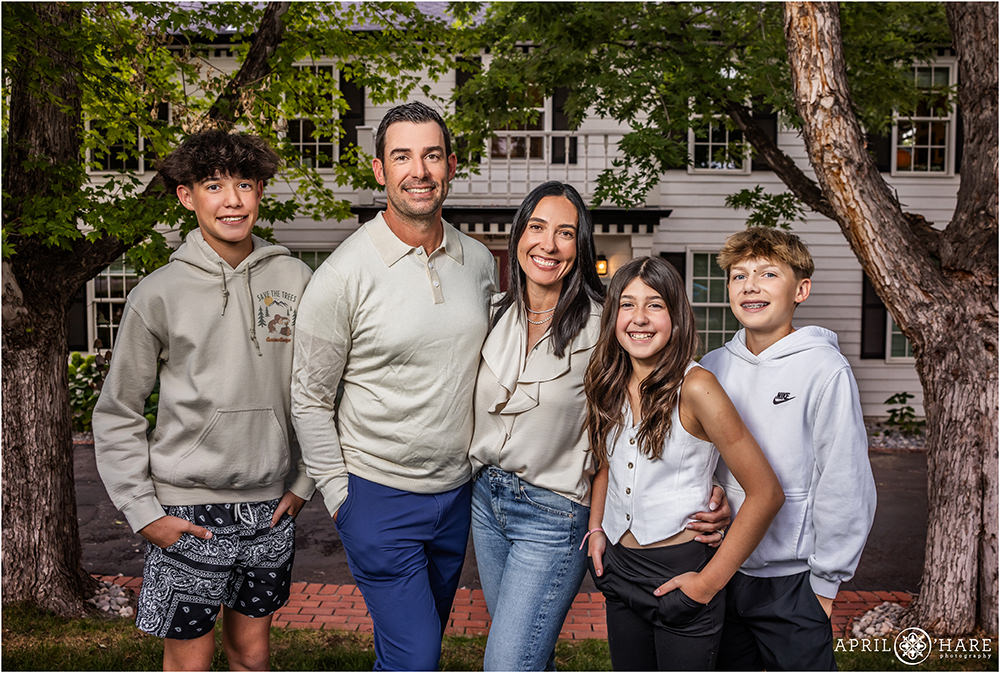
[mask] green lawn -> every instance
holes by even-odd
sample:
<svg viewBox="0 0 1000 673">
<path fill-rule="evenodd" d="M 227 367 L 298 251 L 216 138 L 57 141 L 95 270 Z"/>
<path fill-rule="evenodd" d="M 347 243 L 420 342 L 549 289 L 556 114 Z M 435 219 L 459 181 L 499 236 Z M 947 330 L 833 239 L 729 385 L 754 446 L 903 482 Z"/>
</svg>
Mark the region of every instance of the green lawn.
<svg viewBox="0 0 1000 673">
<path fill-rule="evenodd" d="M 62 619 L 29 607 L 10 605 L 2 609 L 2 669 L 7 670 L 161 670 L 162 649 L 159 640 L 139 632 L 130 621 L 100 618 Z M 274 670 L 304 670 L 323 671 L 346 670 L 371 671 L 374 661 L 371 636 L 364 634 L 277 628 L 272 630 L 272 666 Z M 993 640 L 990 658 L 940 660 L 933 658 L 918 666 L 905 666 L 890 653 L 837 652 L 837 661 L 841 670 L 991 670 L 998 671 L 997 644 Z M 583 671 L 611 670 L 606 642 L 601 640 L 561 641 L 557 647 L 557 666 L 560 670 Z M 441 663 L 442 670 L 480 671 L 486 637 L 447 636 Z M 219 644 L 213 670 L 228 670 Z"/>
</svg>

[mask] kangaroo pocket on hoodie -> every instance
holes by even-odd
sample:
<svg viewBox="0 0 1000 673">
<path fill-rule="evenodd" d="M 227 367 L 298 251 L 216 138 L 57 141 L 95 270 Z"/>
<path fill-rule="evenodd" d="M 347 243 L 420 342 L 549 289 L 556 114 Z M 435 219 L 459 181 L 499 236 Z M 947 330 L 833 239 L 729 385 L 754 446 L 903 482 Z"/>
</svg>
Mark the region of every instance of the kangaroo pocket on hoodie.
<svg viewBox="0 0 1000 673">
<path fill-rule="evenodd" d="M 749 569 L 762 568 L 776 562 L 784 562 L 806 558 L 812 550 L 803 550 L 800 541 L 803 535 L 807 515 L 809 511 L 809 503 L 808 492 L 785 492 L 785 502 L 776 515 L 762 540 L 744 563 L 743 567 Z"/>
<path fill-rule="evenodd" d="M 205 487 L 213 489 L 230 489 L 253 488 L 267 485 L 283 479 L 290 467 L 287 438 L 272 408 L 254 408 L 250 409 L 221 409 L 216 411 L 210 421 L 190 448 L 183 452 L 174 465 L 166 482 L 178 487 Z"/>
</svg>

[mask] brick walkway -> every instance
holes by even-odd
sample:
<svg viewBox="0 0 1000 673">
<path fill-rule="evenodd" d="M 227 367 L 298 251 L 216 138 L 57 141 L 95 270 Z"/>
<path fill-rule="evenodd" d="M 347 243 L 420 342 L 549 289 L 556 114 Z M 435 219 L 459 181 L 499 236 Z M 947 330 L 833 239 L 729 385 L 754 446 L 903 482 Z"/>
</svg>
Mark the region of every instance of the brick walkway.
<svg viewBox="0 0 1000 673">
<path fill-rule="evenodd" d="M 298 582 L 293 584 L 289 601 L 275 616 L 274 625 L 280 627 L 372 632 L 372 625 L 362 597 L 356 586 Z M 560 634 L 561 639 L 607 639 L 603 595 L 599 593 L 581 593 L 576 597 Z M 870 591 L 841 591 L 834 606 L 833 617 L 834 638 L 846 636 L 851 620 L 885 601 L 909 605 L 913 596 L 906 592 Z M 478 635 L 488 633 L 489 617 L 481 590 L 458 589 L 447 632 L 452 635 Z M 131 588 L 137 592 L 141 584 L 141 578 L 121 576 L 97 576 L 99 580 L 111 582 Z"/>
</svg>

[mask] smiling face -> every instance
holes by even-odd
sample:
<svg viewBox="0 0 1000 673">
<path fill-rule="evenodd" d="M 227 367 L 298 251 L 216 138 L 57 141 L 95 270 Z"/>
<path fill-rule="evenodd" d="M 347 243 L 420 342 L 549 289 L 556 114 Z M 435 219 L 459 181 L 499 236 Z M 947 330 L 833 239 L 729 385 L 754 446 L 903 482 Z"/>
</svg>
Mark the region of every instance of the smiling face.
<svg viewBox="0 0 1000 673">
<path fill-rule="evenodd" d="M 177 196 L 184 207 L 195 212 L 204 239 L 221 256 L 231 262 L 232 251 L 249 247 L 247 254 L 252 250 L 251 231 L 258 217 L 259 205 L 263 190 L 263 182 L 236 177 L 217 175 L 197 182 L 191 186 L 181 185 L 177 186 Z"/>
<path fill-rule="evenodd" d="M 517 258 L 521 268 L 524 272 L 528 291 L 533 293 L 541 289 L 558 292 L 566 275 L 572 270 L 577 254 L 578 215 L 576 207 L 564 196 L 546 196 L 538 202 L 528 219 L 517 245 Z"/>
<path fill-rule="evenodd" d="M 662 296 L 643 281 L 639 276 L 626 285 L 619 300 L 615 331 L 618 342 L 629 355 L 632 362 L 633 369 L 639 376 L 640 380 L 657 365 L 662 350 L 669 344 L 673 331 L 673 327 L 666 301 Z"/>
<path fill-rule="evenodd" d="M 728 287 L 731 310 L 747 332 L 747 346 L 756 354 L 793 331 L 792 320 L 795 308 L 808 297 L 812 283 L 809 278 L 798 279 L 789 265 L 783 262 L 777 262 L 764 258 L 751 258 L 732 265 L 729 271 Z"/>
<path fill-rule="evenodd" d="M 444 135 L 439 125 L 432 121 L 418 123 L 402 121 L 391 124 L 386 130 L 385 137 L 384 157 L 373 159 L 373 170 L 377 181 L 386 188 L 388 218 L 422 222 L 439 220 L 441 208 L 448 192 L 448 185 L 456 170 L 457 160 L 454 154 L 446 155 Z"/>
</svg>

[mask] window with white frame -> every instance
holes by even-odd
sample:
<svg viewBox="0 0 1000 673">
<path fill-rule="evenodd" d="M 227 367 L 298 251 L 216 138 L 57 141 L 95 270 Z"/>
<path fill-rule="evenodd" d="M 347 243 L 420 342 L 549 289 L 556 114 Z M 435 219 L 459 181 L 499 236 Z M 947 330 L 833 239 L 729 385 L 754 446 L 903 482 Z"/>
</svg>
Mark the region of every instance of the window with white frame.
<svg viewBox="0 0 1000 673">
<path fill-rule="evenodd" d="M 725 272 L 718 266 L 715 253 L 699 252 L 689 252 L 687 267 L 690 271 L 688 275 L 688 290 L 701 344 L 701 350 L 703 354 L 721 346 L 733 336 L 741 327 L 730 309 L 727 292 L 727 278 Z"/>
<path fill-rule="evenodd" d="M 892 319 L 868 278 L 862 273 L 861 316 L 861 332 L 860 357 L 864 359 L 876 359 L 888 362 L 912 362 L 913 356 L 912 345 Z"/>
<path fill-rule="evenodd" d="M 912 344 L 902 331 L 890 316 L 887 324 L 888 356 L 889 359 L 910 359 L 914 358 Z"/>
<path fill-rule="evenodd" d="M 347 106 L 345 110 L 339 112 L 342 135 L 339 140 L 334 135 L 318 131 L 316 123 L 312 119 L 303 117 L 294 117 L 287 119 L 286 139 L 295 149 L 304 165 L 319 169 L 331 169 L 348 147 L 357 145 L 357 127 L 365 125 L 365 88 L 346 78 L 344 71 L 331 64 L 309 64 L 296 66 L 299 70 L 308 71 L 326 80 L 330 84 L 336 81 L 340 94 Z M 338 115 L 339 106 L 337 95 L 331 91 L 328 100 L 321 101 L 324 108 L 328 103 L 330 111 L 328 115 L 332 117 Z M 318 110 L 316 114 L 326 114 Z"/>
<path fill-rule="evenodd" d="M 892 171 L 898 175 L 937 175 L 953 173 L 954 136 L 955 132 L 954 111 L 950 101 L 950 92 L 955 83 L 955 69 L 951 63 L 916 65 L 913 71 L 915 83 L 922 93 L 914 110 L 908 115 L 897 113 L 893 131 Z"/>
<path fill-rule="evenodd" d="M 750 153 L 742 132 L 738 129 L 732 128 L 728 118 L 720 117 L 697 118 L 689 129 L 688 142 L 691 163 L 688 171 L 695 173 L 701 172 L 746 174 L 750 172 Z"/>
<path fill-rule="evenodd" d="M 492 159 L 543 159 L 545 146 L 543 133 L 546 129 L 546 109 L 549 102 L 539 87 L 532 87 L 530 91 L 530 109 L 534 110 L 537 114 L 534 121 L 525 122 L 516 127 L 509 125 L 502 129 L 497 130 L 491 142 L 490 155 Z"/>
<path fill-rule="evenodd" d="M 87 296 L 89 344 L 94 350 L 113 349 L 118 332 L 127 295 L 138 283 L 140 278 L 137 272 L 121 257 L 99 273 L 88 285 Z"/>
<path fill-rule="evenodd" d="M 128 140 L 108 143 L 103 149 L 91 148 L 88 152 L 89 171 L 94 172 L 118 172 L 131 171 L 140 173 L 153 169 L 157 156 L 138 129 L 134 129 Z M 170 120 L 170 105 L 164 102 L 157 105 L 155 112 L 157 124 L 168 124 Z M 86 124 L 87 130 L 106 138 L 109 134 L 108 128 L 97 119 L 87 119 Z"/>
<path fill-rule="evenodd" d="M 333 136 L 317 132 L 315 123 L 312 119 L 304 118 L 289 118 L 287 122 L 287 139 L 299 156 L 302 164 L 309 167 L 322 169 L 333 167 L 336 157 L 336 140 Z M 299 70 L 310 71 L 319 76 L 333 81 L 336 73 L 333 65 L 320 65 L 312 64 L 308 65 L 297 66 Z M 329 96 L 331 108 L 335 105 L 333 94 Z"/>
</svg>

